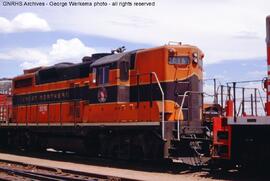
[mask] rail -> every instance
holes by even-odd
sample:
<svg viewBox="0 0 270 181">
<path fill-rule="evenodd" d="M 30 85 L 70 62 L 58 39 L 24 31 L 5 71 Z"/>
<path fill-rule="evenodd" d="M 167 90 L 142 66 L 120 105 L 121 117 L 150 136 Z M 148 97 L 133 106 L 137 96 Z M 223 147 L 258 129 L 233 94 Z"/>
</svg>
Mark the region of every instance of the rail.
<svg viewBox="0 0 270 181">
<path fill-rule="evenodd" d="M 88 180 L 92 181 L 109 180 L 133 181 L 138 180 L 134 178 L 130 178 L 123 176 L 116 176 L 104 173 L 91 172 L 87 172 L 75 170 L 71 170 L 70 168 L 63 166 L 58 167 L 44 166 L 41 164 L 37 164 L 32 161 L 26 161 L 25 163 L 18 161 L 14 160 L 14 159 L 10 158 L 6 159 L 0 159 L 0 172 L 1 170 L 0 180 L 53 180 L 58 181 L 62 180 L 71 181 L 83 181 Z M 54 164 L 52 160 L 50 164 Z"/>
<path fill-rule="evenodd" d="M 185 100 L 185 99 L 187 96 L 187 94 L 203 94 L 203 92 L 195 91 L 185 91 L 185 92 L 182 99 L 180 107 L 177 118 L 177 140 L 180 140 L 180 116 L 182 112 Z M 177 96 L 181 96 L 183 95 L 179 95 Z"/>
</svg>

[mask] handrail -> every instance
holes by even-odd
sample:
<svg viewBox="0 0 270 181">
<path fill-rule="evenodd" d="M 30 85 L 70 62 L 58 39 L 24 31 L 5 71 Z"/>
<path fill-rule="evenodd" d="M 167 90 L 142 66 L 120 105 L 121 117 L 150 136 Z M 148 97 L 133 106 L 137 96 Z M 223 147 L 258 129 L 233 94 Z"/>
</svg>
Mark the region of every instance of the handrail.
<svg viewBox="0 0 270 181">
<path fill-rule="evenodd" d="M 250 103 L 251 101 L 251 115 L 254 115 L 253 109 L 255 112 L 256 117 L 257 115 L 257 110 L 258 112 L 257 103 L 260 102 L 261 102 L 261 104 L 265 114 L 266 114 L 265 109 L 264 102 L 259 89 L 257 88 L 252 88 L 240 87 L 236 87 L 236 82 L 234 82 L 233 85 L 233 100 L 232 98 L 234 105 L 234 121 L 237 121 L 237 116 L 239 116 L 239 112 L 238 110 L 238 114 L 236 110 L 237 110 L 236 106 L 238 103 L 239 104 L 239 108 L 240 109 L 241 105 L 242 107 L 242 114 L 244 113 L 243 102 L 247 102 L 245 100 L 244 92 L 246 89 L 253 90 L 254 90 L 254 94 L 251 94 Z M 236 95 L 237 93 L 236 89 L 237 89 L 240 88 L 242 89 L 242 102 L 241 100 L 240 104 L 238 102 L 238 99 Z M 255 108 L 253 107 L 253 103 L 254 101 L 255 103 Z M 259 101 L 257 101 L 257 96 L 259 99 Z M 253 101 L 253 97 L 255 100 Z M 228 88 L 230 88 L 229 86 Z"/>
<path fill-rule="evenodd" d="M 265 107 L 261 93 L 259 89 L 257 89 L 258 93 L 259 93 L 259 97 L 264 111 L 266 115 Z"/>
<path fill-rule="evenodd" d="M 179 110 L 177 120 L 177 139 L 180 140 L 180 114 L 182 111 L 185 100 L 186 97 L 188 93 L 198 94 L 202 94 L 205 92 L 193 91 L 185 91 L 184 95 L 183 96 L 181 104 Z"/>
<path fill-rule="evenodd" d="M 240 113 L 240 111 L 243 105 L 244 101 L 241 101 L 241 102 L 238 109 L 237 116 L 238 117 Z M 243 111 L 242 114 L 243 116 Z"/>
<path fill-rule="evenodd" d="M 150 72 L 150 75 L 154 75 L 156 81 L 159 87 L 162 97 L 162 118 L 161 122 L 162 126 L 162 139 L 165 140 L 165 104 L 164 100 L 165 102 L 165 97 L 164 92 L 161 85 L 157 75 L 155 72 Z M 141 73 L 141 74 L 132 75 L 134 76 L 136 76 L 137 78 L 137 87 L 139 84 L 138 77 L 143 75 L 149 75 L 149 73 Z M 131 74 L 131 78 L 132 76 Z M 138 99 L 137 101 L 139 101 Z"/>
<path fill-rule="evenodd" d="M 165 112 L 164 114 L 165 110 L 165 105 L 164 101 L 165 97 L 164 96 L 164 92 L 161 85 L 157 75 L 155 72 L 151 72 L 152 76 L 153 74 L 155 78 L 159 87 L 162 97 L 162 121 L 161 119 L 162 127 L 162 139 L 165 140 Z"/>
</svg>

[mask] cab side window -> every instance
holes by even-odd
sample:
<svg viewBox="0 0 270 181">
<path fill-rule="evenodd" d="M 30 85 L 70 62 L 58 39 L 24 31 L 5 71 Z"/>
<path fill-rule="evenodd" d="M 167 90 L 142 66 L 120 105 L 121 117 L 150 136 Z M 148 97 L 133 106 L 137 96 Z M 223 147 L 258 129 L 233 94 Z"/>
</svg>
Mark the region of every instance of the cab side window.
<svg viewBox="0 0 270 181">
<path fill-rule="evenodd" d="M 98 67 L 97 70 L 97 84 L 104 84 L 108 83 L 109 79 L 109 68 L 108 66 L 104 66 L 102 67 Z"/>
<path fill-rule="evenodd" d="M 120 80 L 123 81 L 128 81 L 129 77 L 129 63 L 127 62 L 121 62 L 120 65 Z"/>
</svg>

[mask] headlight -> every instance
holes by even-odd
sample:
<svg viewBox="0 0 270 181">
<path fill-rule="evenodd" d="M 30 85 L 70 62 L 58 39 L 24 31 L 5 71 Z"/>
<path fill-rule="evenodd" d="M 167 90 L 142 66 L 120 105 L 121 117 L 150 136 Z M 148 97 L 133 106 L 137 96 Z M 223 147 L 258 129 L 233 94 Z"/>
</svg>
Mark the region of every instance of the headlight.
<svg viewBox="0 0 270 181">
<path fill-rule="evenodd" d="M 198 54 L 199 53 L 195 52 L 191 55 L 193 55 L 193 62 L 197 64 L 198 62 Z"/>
</svg>

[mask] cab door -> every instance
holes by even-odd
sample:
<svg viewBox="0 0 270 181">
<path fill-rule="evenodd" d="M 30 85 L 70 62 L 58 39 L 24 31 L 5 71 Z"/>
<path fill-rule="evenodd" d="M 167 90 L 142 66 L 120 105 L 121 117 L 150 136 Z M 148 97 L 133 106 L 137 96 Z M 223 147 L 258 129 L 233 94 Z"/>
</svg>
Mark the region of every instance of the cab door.
<svg viewBox="0 0 270 181">
<path fill-rule="evenodd" d="M 71 121 L 72 122 L 75 124 L 80 123 L 81 121 L 80 103 L 80 90 L 79 83 L 72 83 L 70 84 L 71 96 L 72 100 L 69 104 L 69 111 L 70 109 L 69 113 Z"/>
<path fill-rule="evenodd" d="M 130 87 L 129 72 L 129 62 L 127 61 L 121 61 L 119 64 L 119 71 L 120 75 L 119 78 L 118 95 L 118 102 L 129 102 L 129 91 Z"/>
<path fill-rule="evenodd" d="M 119 63 L 119 77 L 117 91 L 117 101 L 119 105 L 119 120 L 122 121 L 132 120 L 136 119 L 136 111 L 134 110 L 136 106 L 137 105 L 133 105 L 133 103 L 130 103 L 130 78 L 129 71 L 130 67 L 129 62 L 128 60 L 121 60 Z"/>
<path fill-rule="evenodd" d="M 73 91 L 74 91 L 73 93 L 74 97 L 73 108 L 73 112 L 74 120 L 75 124 L 81 122 L 81 103 L 80 88 L 79 83 L 75 83 L 74 86 Z"/>
<path fill-rule="evenodd" d="M 110 64 L 102 64 L 104 65 L 99 65 L 95 67 L 93 67 L 93 81 L 92 87 L 90 87 L 91 92 L 89 102 L 90 100 L 89 115 L 89 120 L 92 120 L 96 122 L 113 122 L 118 119 L 118 114 L 115 108 L 115 104 L 117 97 L 117 87 L 113 82 L 115 78 L 115 77 L 112 76 L 113 72 L 110 68 Z"/>
</svg>

